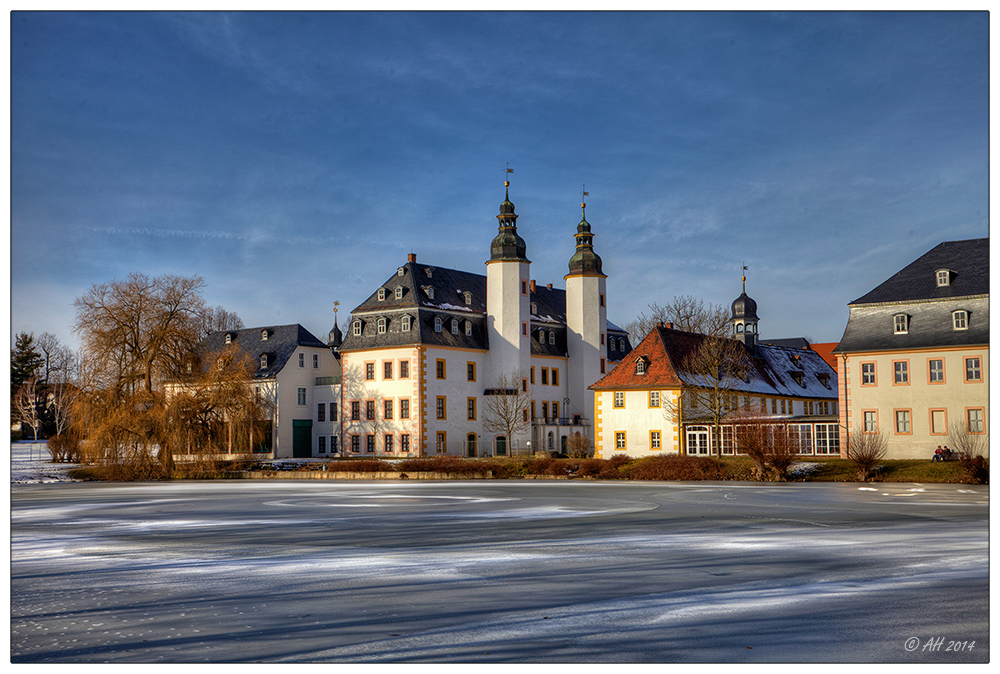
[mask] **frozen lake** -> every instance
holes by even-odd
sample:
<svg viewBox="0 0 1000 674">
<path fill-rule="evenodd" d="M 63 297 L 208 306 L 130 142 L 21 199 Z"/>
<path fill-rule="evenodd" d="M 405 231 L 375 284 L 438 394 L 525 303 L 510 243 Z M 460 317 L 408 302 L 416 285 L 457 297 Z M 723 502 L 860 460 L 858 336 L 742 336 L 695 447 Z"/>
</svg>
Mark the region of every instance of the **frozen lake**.
<svg viewBox="0 0 1000 674">
<path fill-rule="evenodd" d="M 79 483 L 11 485 L 11 659 L 15 662 L 805 662 L 988 662 L 988 488 L 957 485 L 872 484 L 623 483 L 570 481 L 378 482 L 233 481 L 132 484 Z"/>
</svg>

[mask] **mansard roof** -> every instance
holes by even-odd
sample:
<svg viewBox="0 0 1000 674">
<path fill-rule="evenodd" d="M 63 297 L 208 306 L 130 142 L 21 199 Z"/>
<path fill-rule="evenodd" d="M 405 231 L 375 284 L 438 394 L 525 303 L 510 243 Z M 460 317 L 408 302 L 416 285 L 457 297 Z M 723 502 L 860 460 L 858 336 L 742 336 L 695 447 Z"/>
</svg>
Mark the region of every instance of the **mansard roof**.
<svg viewBox="0 0 1000 674">
<path fill-rule="evenodd" d="M 703 376 L 688 370 L 687 362 L 706 340 L 729 338 L 714 337 L 657 326 L 635 347 L 624 361 L 608 374 L 589 388 L 596 390 L 659 389 L 708 386 L 709 381 Z M 730 388 L 738 392 L 794 397 L 833 398 L 837 396 L 837 374 L 817 353 L 810 350 L 758 344 L 755 354 L 740 340 L 729 340 L 743 350 L 752 366 L 745 381 L 736 381 Z M 645 358 L 647 362 L 644 374 L 637 374 L 636 368 L 628 366 L 637 358 Z"/>
<path fill-rule="evenodd" d="M 989 238 L 943 242 L 901 270 L 871 291 L 850 303 L 850 305 L 881 303 L 888 303 L 943 299 L 989 294 Z M 936 271 L 945 269 L 951 272 L 949 285 L 938 286 L 936 282 Z"/>
<path fill-rule="evenodd" d="M 210 333 L 202 342 L 199 351 L 202 356 L 220 352 L 228 347 L 225 336 L 230 335 L 230 342 L 241 354 L 245 354 L 257 362 L 258 367 L 254 374 L 254 378 L 267 378 L 275 376 L 282 370 L 298 347 L 329 348 L 324 343 L 299 324 L 278 326 L 265 326 L 235 330 L 221 331 Z M 267 354 L 267 367 L 263 368 L 259 367 L 260 358 Z M 262 339 L 262 334 L 267 331 L 267 340 Z M 210 364 L 203 361 L 203 368 Z"/>
</svg>

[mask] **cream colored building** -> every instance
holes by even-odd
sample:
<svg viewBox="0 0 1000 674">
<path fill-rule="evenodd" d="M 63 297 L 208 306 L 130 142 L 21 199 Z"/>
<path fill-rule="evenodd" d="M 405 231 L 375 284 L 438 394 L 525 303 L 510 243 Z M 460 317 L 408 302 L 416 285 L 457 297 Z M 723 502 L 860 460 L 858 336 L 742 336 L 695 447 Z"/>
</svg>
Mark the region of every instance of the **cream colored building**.
<svg viewBox="0 0 1000 674">
<path fill-rule="evenodd" d="M 834 350 L 839 365 L 842 439 L 845 450 L 852 433 L 881 433 L 887 438 L 890 459 L 931 458 L 938 446 L 948 446 L 951 432 L 967 432 L 988 438 L 989 398 L 989 327 L 988 238 L 942 243 L 862 297 L 850 303 L 850 316 L 843 338 Z"/>
</svg>

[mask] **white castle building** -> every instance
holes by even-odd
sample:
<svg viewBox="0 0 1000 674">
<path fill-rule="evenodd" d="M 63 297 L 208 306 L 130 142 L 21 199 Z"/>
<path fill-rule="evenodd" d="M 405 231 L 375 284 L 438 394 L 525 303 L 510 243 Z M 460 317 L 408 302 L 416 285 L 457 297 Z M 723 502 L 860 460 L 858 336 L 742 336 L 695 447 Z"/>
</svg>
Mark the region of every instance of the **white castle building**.
<svg viewBox="0 0 1000 674">
<path fill-rule="evenodd" d="M 355 456 L 499 455 L 538 450 L 561 451 L 576 432 L 593 439 L 594 398 L 588 387 L 612 369 L 630 350 L 627 333 L 607 320 L 606 278 L 600 257 L 594 252 L 591 228 L 584 215 L 575 234 L 575 252 L 569 260 L 565 290 L 536 284 L 531 275 L 526 243 L 517 233 L 515 206 L 509 199 L 509 182 L 505 182 L 506 195 L 500 207 L 498 232 L 491 245 L 485 275 L 420 263 L 413 253 L 370 297 L 354 309 L 345 336 L 335 324 L 328 342 L 340 358 L 342 385 L 331 385 L 328 377 L 315 389 L 313 457 L 338 451 Z M 508 437 L 491 422 L 491 395 L 519 401 L 522 424 Z"/>
</svg>

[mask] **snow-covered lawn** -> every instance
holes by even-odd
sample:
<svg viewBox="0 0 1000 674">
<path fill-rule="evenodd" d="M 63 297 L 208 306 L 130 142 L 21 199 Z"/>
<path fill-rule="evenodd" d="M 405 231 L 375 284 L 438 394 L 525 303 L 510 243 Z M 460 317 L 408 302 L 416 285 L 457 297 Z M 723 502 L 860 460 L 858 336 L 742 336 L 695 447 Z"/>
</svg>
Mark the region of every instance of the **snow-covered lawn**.
<svg viewBox="0 0 1000 674">
<path fill-rule="evenodd" d="M 45 442 L 17 442 L 11 444 L 11 484 L 28 484 L 66 482 L 73 482 L 67 472 L 78 465 L 67 463 L 52 463 Z"/>
</svg>

